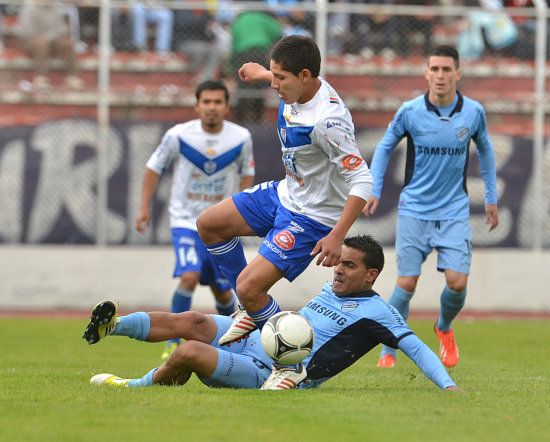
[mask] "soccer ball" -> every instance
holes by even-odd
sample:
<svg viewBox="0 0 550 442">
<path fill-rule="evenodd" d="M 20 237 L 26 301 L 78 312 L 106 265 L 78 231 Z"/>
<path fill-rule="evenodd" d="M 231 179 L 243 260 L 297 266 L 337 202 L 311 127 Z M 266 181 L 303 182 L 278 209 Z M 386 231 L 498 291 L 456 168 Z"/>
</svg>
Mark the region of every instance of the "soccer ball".
<svg viewBox="0 0 550 442">
<path fill-rule="evenodd" d="M 261 332 L 261 340 L 265 353 L 275 361 L 282 364 L 297 364 L 307 357 L 311 351 L 314 344 L 314 332 L 309 320 L 299 313 L 291 311 L 284 311 L 274 315 L 268 319 Z"/>
</svg>

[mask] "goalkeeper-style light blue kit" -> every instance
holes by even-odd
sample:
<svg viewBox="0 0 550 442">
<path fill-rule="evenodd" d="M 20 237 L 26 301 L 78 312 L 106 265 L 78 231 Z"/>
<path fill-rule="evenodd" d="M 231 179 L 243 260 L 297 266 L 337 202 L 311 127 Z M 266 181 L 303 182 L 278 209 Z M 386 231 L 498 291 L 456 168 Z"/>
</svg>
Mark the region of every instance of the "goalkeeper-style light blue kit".
<svg viewBox="0 0 550 442">
<path fill-rule="evenodd" d="M 497 204 L 496 173 L 494 150 L 488 135 L 485 111 L 480 103 L 457 93 L 455 99 L 449 106 L 439 107 L 430 102 L 427 93 L 403 104 L 395 115 L 384 136 L 376 148 L 371 167 L 374 183 L 372 194 L 379 199 L 382 192 L 383 180 L 391 154 L 403 137 L 407 140 L 407 151 L 404 184 L 399 198 L 396 249 L 399 276 L 415 276 L 420 274 L 420 266 L 433 247 L 440 246 L 443 252 L 438 262 L 439 271 L 448 268 L 468 275 L 471 259 L 471 229 L 469 223 L 470 210 L 466 182 L 470 140 L 475 141 L 480 162 L 481 173 L 485 184 L 486 204 Z M 420 238 L 417 231 L 425 232 Z M 404 256 L 408 259 L 398 259 Z"/>
<path fill-rule="evenodd" d="M 320 294 L 308 302 L 299 312 L 309 319 L 314 329 L 315 343 L 312 352 L 303 362 L 307 370 L 307 377 L 297 388 L 317 387 L 355 362 L 374 347 L 381 343 L 401 350 L 415 362 L 425 375 L 442 389 L 455 385 L 435 353 L 415 335 L 398 312 L 372 290 L 349 297 L 340 297 L 332 291 L 332 283 L 326 283 Z M 260 388 L 271 373 L 271 360 L 264 352 L 261 343 L 259 330 L 255 330 L 249 337 L 229 346 L 218 346 L 218 339 L 232 323 L 230 318 L 214 315 L 218 330 L 217 335 L 211 345 L 218 349 L 218 365 L 213 375 L 200 380 L 208 386 L 239 388 Z"/>
</svg>

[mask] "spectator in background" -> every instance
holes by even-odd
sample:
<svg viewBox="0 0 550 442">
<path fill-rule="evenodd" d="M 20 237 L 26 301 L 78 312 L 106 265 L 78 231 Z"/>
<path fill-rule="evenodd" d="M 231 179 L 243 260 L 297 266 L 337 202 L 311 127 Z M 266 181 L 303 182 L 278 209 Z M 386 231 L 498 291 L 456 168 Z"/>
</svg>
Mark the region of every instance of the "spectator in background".
<svg viewBox="0 0 550 442">
<path fill-rule="evenodd" d="M 136 3 L 131 7 L 132 27 L 132 38 L 135 49 L 141 52 L 147 52 L 148 40 L 147 27 L 150 23 L 155 25 L 155 40 L 154 45 L 156 53 L 162 58 L 167 58 L 171 51 L 173 29 L 174 17 L 173 11 L 167 8 L 161 7 L 151 7 L 141 3 Z"/>
<path fill-rule="evenodd" d="M 35 76 L 33 80 L 33 86 L 38 90 L 46 90 L 51 86 L 48 76 L 52 58 L 61 57 L 65 59 L 67 66 L 67 75 L 64 81 L 67 86 L 73 89 L 81 89 L 84 85 L 82 79 L 77 76 L 77 66 L 78 62 L 75 47 L 75 42 L 71 36 L 69 27 L 66 21 L 63 6 L 54 5 L 52 0 L 47 0 L 39 4 L 27 3 L 22 6 L 18 14 L 18 25 L 16 33 L 25 52 L 33 59 L 35 72 Z"/>
<path fill-rule="evenodd" d="M 236 73 L 244 63 L 251 62 L 257 63 L 268 69 L 268 56 L 270 48 L 282 35 L 282 30 L 279 22 L 269 14 L 257 11 L 242 12 L 235 20 L 231 28 L 232 40 L 232 56 L 234 69 Z M 270 86 L 264 82 L 257 82 L 251 83 L 240 81 L 237 77 L 237 93 L 236 120 L 240 123 L 256 123 L 262 121 L 265 107 L 263 93 Z"/>
<path fill-rule="evenodd" d="M 217 44 L 217 37 L 216 33 L 223 31 L 217 28 L 215 18 L 208 10 L 202 9 L 179 9 L 174 12 L 174 30 L 173 47 L 175 51 L 182 53 L 191 58 L 191 63 L 190 70 L 193 75 L 192 84 L 196 84 L 209 79 L 214 79 L 219 77 L 223 54 Z M 198 0 L 188 0 L 191 2 L 200 3 Z"/>
</svg>

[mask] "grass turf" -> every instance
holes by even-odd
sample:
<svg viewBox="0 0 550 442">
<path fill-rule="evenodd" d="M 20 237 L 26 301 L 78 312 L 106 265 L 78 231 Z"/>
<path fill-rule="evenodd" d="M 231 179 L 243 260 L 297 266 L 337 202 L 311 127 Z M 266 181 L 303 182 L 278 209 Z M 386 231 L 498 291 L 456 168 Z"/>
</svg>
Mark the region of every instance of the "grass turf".
<svg viewBox="0 0 550 442">
<path fill-rule="evenodd" d="M 443 392 L 424 377 L 418 368 L 401 353 L 394 369 L 376 369 L 379 350 L 375 349 L 356 364 L 317 390 L 272 392 L 207 388 L 194 377 L 186 386 L 125 389 L 91 386 L 88 382 L 93 373 L 110 372 L 125 377 L 138 377 L 157 365 L 164 344 L 147 344 L 120 337 L 111 337 L 92 347 L 80 338 L 88 319 L 36 319 L 0 318 L 0 441 L 14 441 L 183 440 L 217 441 L 248 440 L 270 441 L 290 439 L 306 441 L 394 441 L 398 440 L 417 441 L 511 440 L 550 441 L 549 405 L 550 389 L 550 320 L 495 320 L 455 321 L 455 332 L 461 355 L 458 366 L 448 371 L 464 392 Z M 410 321 L 411 328 L 433 349 L 438 350 L 432 321 Z"/>
</svg>

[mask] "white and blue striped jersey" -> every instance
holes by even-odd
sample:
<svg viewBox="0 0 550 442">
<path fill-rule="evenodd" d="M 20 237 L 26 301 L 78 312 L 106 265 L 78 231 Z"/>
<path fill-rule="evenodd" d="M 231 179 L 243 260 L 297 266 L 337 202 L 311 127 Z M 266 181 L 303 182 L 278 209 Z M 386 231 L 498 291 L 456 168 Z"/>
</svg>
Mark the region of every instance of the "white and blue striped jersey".
<svg viewBox="0 0 550 442">
<path fill-rule="evenodd" d="M 355 195 L 367 200 L 372 189 L 372 178 L 366 162 L 362 159 L 355 141 L 355 131 L 350 112 L 335 91 L 325 80 L 321 79 L 321 87 L 314 97 L 306 103 L 285 104 L 281 99 L 278 117 L 278 132 L 282 147 L 282 158 L 285 169 L 286 176 L 278 187 L 278 194 L 282 205 L 287 209 L 309 217 L 325 225 L 333 227 L 341 216 L 343 208 L 349 195 Z"/>
<path fill-rule="evenodd" d="M 200 119 L 196 119 L 173 127 L 168 130 L 147 163 L 147 167 L 161 176 L 173 160 L 177 160 L 174 169 L 169 211 L 171 227 L 181 227 L 196 230 L 196 219 L 204 209 L 238 192 L 241 177 L 255 175 L 251 135 L 248 130 L 232 122 L 224 121 L 222 130 L 214 135 L 203 130 Z"/>
<path fill-rule="evenodd" d="M 352 297 L 338 297 L 332 290 L 332 281 L 324 286 L 321 293 L 307 303 L 299 312 L 309 319 L 314 329 L 315 339 L 313 350 L 303 362 L 307 370 L 306 382 L 299 387 L 304 388 L 315 387 L 326 381 L 351 365 L 376 346 L 382 343 L 393 348 L 399 348 L 412 359 L 425 375 L 441 388 L 446 388 L 455 384 L 448 375 L 437 355 L 416 336 L 396 309 L 390 305 L 375 292 L 371 290 Z"/>
<path fill-rule="evenodd" d="M 404 185 L 400 195 L 398 214 L 426 220 L 451 220 L 468 218 L 470 213 L 466 182 L 470 139 L 475 141 L 480 162 L 480 167 L 485 186 L 487 204 L 497 204 L 496 173 L 494 150 L 488 135 L 485 111 L 480 103 L 463 96 L 458 91 L 454 101 L 450 106 L 438 107 L 429 102 L 427 93 L 403 104 L 395 115 L 384 136 L 376 148 L 371 167 L 374 180 L 373 195 L 380 198 L 382 192 L 383 178 L 392 152 L 402 138 L 407 137 L 407 153 Z"/>
</svg>

